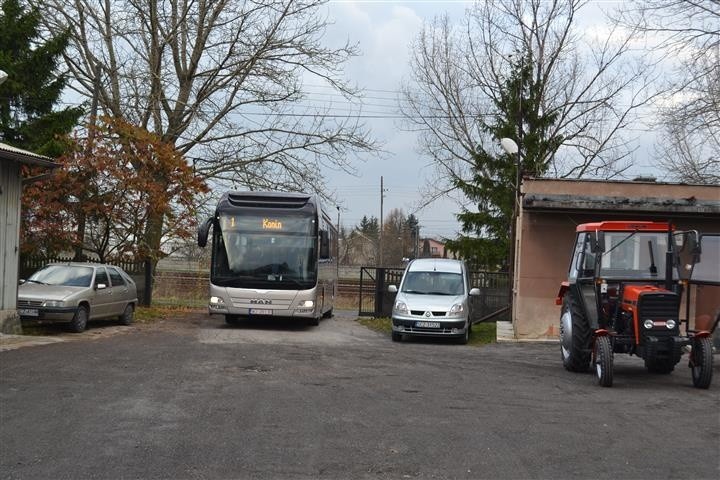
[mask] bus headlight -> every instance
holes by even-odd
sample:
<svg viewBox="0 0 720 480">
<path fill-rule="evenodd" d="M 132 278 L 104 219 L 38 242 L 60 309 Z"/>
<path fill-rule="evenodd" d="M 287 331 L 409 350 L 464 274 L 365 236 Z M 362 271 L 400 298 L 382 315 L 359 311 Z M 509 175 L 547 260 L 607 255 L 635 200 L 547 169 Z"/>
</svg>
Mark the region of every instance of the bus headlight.
<svg viewBox="0 0 720 480">
<path fill-rule="evenodd" d="M 210 308 L 217 309 L 224 309 L 225 307 L 225 303 L 222 297 L 212 296 L 210 298 Z"/>
<path fill-rule="evenodd" d="M 298 305 L 298 308 L 313 308 L 314 306 L 314 301 L 312 300 L 305 300 Z"/>
</svg>

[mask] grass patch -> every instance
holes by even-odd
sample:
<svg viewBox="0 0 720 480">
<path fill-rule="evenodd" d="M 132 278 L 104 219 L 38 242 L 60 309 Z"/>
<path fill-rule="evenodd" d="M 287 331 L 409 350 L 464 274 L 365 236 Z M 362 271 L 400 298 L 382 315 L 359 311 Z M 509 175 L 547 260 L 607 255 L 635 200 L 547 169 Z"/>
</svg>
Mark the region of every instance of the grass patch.
<svg viewBox="0 0 720 480">
<path fill-rule="evenodd" d="M 185 314 L 198 309 L 186 306 L 149 306 L 151 307 L 138 306 L 135 311 L 134 318 L 134 322 L 141 324 L 153 323 L 153 322 L 165 319 L 173 316 Z"/>
<path fill-rule="evenodd" d="M 473 325 L 468 345 L 480 345 L 494 343 L 496 342 L 496 322 L 481 322 Z M 370 329 L 389 336 L 391 332 L 391 320 L 388 318 L 378 318 L 362 317 L 355 320 L 359 323 Z"/>
</svg>

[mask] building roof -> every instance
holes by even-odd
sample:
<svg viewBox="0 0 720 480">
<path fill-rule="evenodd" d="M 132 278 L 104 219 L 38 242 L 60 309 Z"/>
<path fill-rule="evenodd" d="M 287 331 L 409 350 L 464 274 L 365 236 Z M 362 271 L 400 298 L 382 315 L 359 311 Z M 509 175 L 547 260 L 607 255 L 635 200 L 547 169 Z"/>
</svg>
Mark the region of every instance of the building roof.
<svg viewBox="0 0 720 480">
<path fill-rule="evenodd" d="M 31 152 L 0 142 L 0 160 L 7 161 L 12 161 L 24 164 L 44 167 L 49 168 L 55 168 L 60 166 L 51 159 L 51 158 Z"/>
</svg>

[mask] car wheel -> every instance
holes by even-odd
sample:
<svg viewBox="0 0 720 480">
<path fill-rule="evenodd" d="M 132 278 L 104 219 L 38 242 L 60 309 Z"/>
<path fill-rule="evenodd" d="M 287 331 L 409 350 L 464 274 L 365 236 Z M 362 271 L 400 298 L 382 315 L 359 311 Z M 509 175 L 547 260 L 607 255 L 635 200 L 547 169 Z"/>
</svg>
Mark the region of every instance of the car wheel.
<svg viewBox="0 0 720 480">
<path fill-rule="evenodd" d="M 696 388 L 708 389 L 711 383 L 713 371 L 713 362 L 712 343 L 709 337 L 704 337 L 693 341 L 691 353 L 691 362 L 690 364 L 692 376 L 693 384 Z"/>
<path fill-rule="evenodd" d="M 83 332 L 86 328 L 89 315 L 89 311 L 87 306 L 81 304 L 78 308 L 70 324 L 70 330 L 75 333 L 79 333 Z"/>
<path fill-rule="evenodd" d="M 613 348 L 609 337 L 607 336 L 596 337 L 594 352 L 594 360 L 597 377 L 599 385 L 606 387 L 611 387 L 613 382 Z"/>
<path fill-rule="evenodd" d="M 401 342 L 402 340 L 402 334 L 394 331 L 391 334 L 391 338 L 393 342 Z"/>
<path fill-rule="evenodd" d="M 464 334 L 458 338 L 457 343 L 462 345 L 466 345 L 469 341 L 470 333 L 470 324 L 467 324 L 465 330 Z"/>
<path fill-rule="evenodd" d="M 590 366 L 591 359 L 590 350 L 591 331 L 587 320 L 581 307 L 569 292 L 565 295 L 560 322 L 560 340 L 561 354 L 563 365 L 567 370 L 577 372 L 587 372 Z"/>
<path fill-rule="evenodd" d="M 133 304 L 128 304 L 125 308 L 124 312 L 119 318 L 120 323 L 123 325 L 132 325 L 134 318 L 134 308 Z"/>
</svg>

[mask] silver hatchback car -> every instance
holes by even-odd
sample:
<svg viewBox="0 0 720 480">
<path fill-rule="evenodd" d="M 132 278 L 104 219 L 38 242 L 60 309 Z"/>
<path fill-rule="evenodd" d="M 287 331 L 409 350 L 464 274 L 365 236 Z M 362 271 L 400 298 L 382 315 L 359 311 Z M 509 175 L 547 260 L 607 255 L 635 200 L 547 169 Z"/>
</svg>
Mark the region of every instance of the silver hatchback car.
<svg viewBox="0 0 720 480">
<path fill-rule="evenodd" d="M 121 324 L 128 325 L 132 323 L 135 309 L 138 302 L 136 284 L 128 274 L 119 267 L 104 264 L 82 263 L 64 263 L 60 264 L 50 264 L 36 272 L 26 280 L 21 282 L 18 291 L 18 313 L 23 324 L 68 323 L 71 330 L 78 333 L 85 330 L 88 320 L 117 317 Z"/>
<path fill-rule="evenodd" d="M 414 260 L 409 263 L 403 275 L 399 289 L 393 285 L 389 286 L 389 292 L 397 293 L 392 312 L 392 341 L 400 341 L 403 335 L 434 336 L 455 337 L 462 345 L 468 342 L 472 323 L 470 296 L 480 295 L 480 289 L 470 287 L 469 275 L 465 263 L 459 260 L 427 258 Z"/>
</svg>

